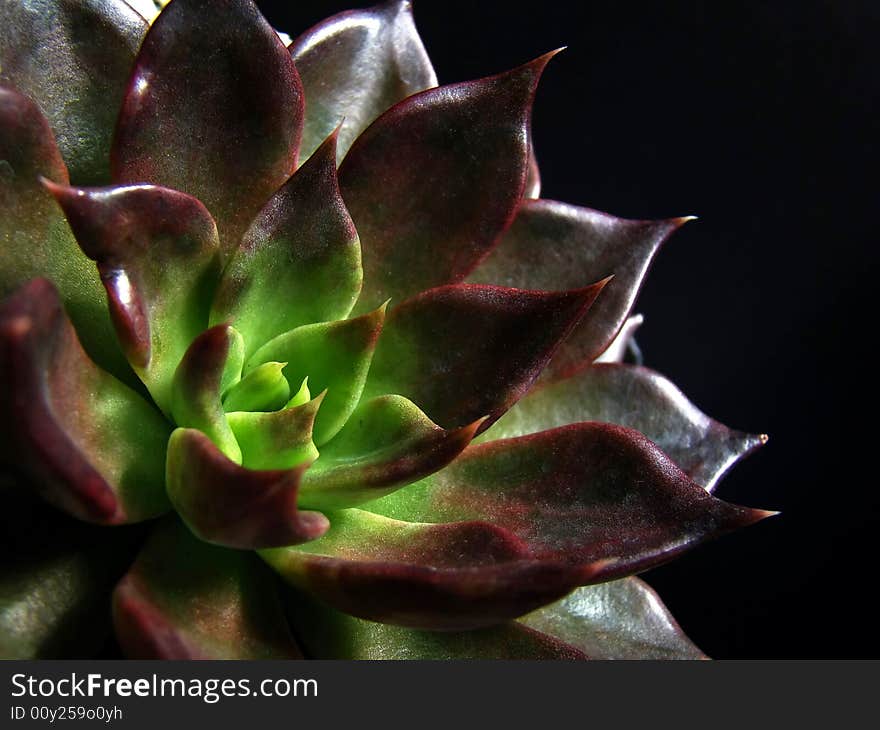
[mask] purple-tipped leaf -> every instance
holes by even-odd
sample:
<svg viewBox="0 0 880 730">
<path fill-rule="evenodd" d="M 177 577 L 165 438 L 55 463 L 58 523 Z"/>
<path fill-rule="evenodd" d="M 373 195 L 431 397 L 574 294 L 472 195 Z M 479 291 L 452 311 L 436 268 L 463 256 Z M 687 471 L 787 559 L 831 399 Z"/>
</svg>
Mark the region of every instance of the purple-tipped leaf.
<svg viewBox="0 0 880 730">
<path fill-rule="evenodd" d="M 340 195 L 336 175 L 334 133 L 268 202 L 247 231 L 241 245 L 225 269 L 211 314 L 211 323 L 232 322 L 245 338 L 247 356 L 276 336 L 302 325 L 344 319 L 351 311 L 360 292 L 362 280 L 360 247 L 357 234 Z"/>
<path fill-rule="evenodd" d="M 150 185 L 81 189 L 45 183 L 63 209 L 82 250 L 96 262 L 106 292 L 112 321 L 125 354 L 161 409 L 168 414 L 171 404 L 171 386 L 174 372 L 192 340 L 204 330 L 220 269 L 219 247 L 216 225 L 207 210 L 197 199 L 178 191 Z"/>
<path fill-rule="evenodd" d="M 283 371 L 289 383 L 301 383 L 306 378 L 311 389 L 318 392 L 326 390 L 327 394 L 315 419 L 313 435 L 315 444 L 320 447 L 340 431 L 359 402 L 376 346 L 383 328 L 385 309 L 384 305 L 372 312 L 349 320 L 304 325 L 277 337 L 259 349 L 246 365 L 246 371 L 266 361 L 287 363 Z"/>
<path fill-rule="evenodd" d="M 473 285 L 452 285 L 430 290 L 392 309 L 378 346 L 364 395 L 400 394 L 414 402 L 434 422 L 445 428 L 459 428 L 488 415 L 490 424 L 524 394 L 549 360 L 558 345 L 578 322 L 599 294 L 605 281 L 582 289 L 564 292 L 542 292 Z"/>
<path fill-rule="evenodd" d="M 54 282 L 89 354 L 99 363 L 117 375 L 136 381 L 119 349 L 107 311 L 106 298 L 94 265 L 80 250 L 60 208 L 50 194 L 40 183 L 41 177 L 63 185 L 69 182 L 67 171 L 47 121 L 35 103 L 14 89 L 0 86 L 0 300 L 31 279 L 43 276 Z"/>
<path fill-rule="evenodd" d="M 520 618 L 517 622 L 546 635 L 552 636 L 583 652 L 593 659 L 628 660 L 636 659 L 659 660 L 685 660 L 706 659 L 705 655 L 689 640 L 654 591 L 639 578 L 628 578 L 580 588 L 559 601 Z"/>
<path fill-rule="evenodd" d="M 559 349 L 549 367 L 548 375 L 558 376 L 600 355 L 610 344 L 626 320 L 651 262 L 663 241 L 688 219 L 684 218 L 655 221 L 626 220 L 588 209 L 546 200 L 523 202 L 513 223 L 494 250 L 468 278 L 472 282 L 533 289 L 562 289 L 578 287 L 608 276 L 613 277 L 587 319 L 576 327 Z"/>
<path fill-rule="evenodd" d="M 711 492 L 724 474 L 740 459 L 766 442 L 766 436 L 749 434 L 732 430 L 705 415 L 690 402 L 678 388 L 662 375 L 643 367 L 618 364 L 596 364 L 567 379 L 537 387 L 521 400 L 483 435 L 482 440 L 517 437 L 581 421 L 599 421 L 616 424 L 637 430 L 650 439 L 696 482 Z"/>
<path fill-rule="evenodd" d="M 163 463 L 169 428 L 159 412 L 126 386 L 96 366 L 84 352 L 51 282 L 38 278 L 21 288 L 0 307 L 0 454 L 1 462 L 24 476 L 47 501 L 83 520 L 106 524 L 140 521 L 161 514 L 169 508 L 164 489 Z"/>
<path fill-rule="evenodd" d="M 112 134 L 132 64 L 139 45 L 147 29 L 147 23 L 124 0 L 4 0 L 0 7 L 0 82 L 15 86 L 38 103 L 51 124 L 74 181 L 78 184 L 101 184 L 110 180 L 109 154 Z"/>
<path fill-rule="evenodd" d="M 300 493 L 300 503 L 323 509 L 337 509 L 376 499 L 438 470 L 453 460 L 471 441 L 481 421 L 448 431 L 436 425 L 410 401 L 400 396 L 387 395 L 364 402 L 355 410 L 342 430 L 321 449 L 320 458 L 305 472 Z"/>
<path fill-rule="evenodd" d="M 136 183 L 149 182 L 184 191 L 202 200 L 217 222 L 223 251 L 230 254 L 238 245 L 244 231 L 272 193 L 288 178 L 295 166 L 301 132 L 303 105 L 301 84 L 291 57 L 275 32 L 250 0 L 174 0 L 153 23 L 138 54 L 117 125 L 112 156 L 114 181 Z"/>
<path fill-rule="evenodd" d="M 412 94 L 436 86 L 437 78 L 415 27 L 410 0 L 388 0 L 368 9 L 344 12 L 324 20 L 296 39 L 289 49 L 301 78 L 307 103 L 300 159 L 306 159 L 343 119 L 337 156 L 341 160 L 353 142 L 369 124 L 390 107 Z"/>
<path fill-rule="evenodd" d="M 249 553 L 208 545 L 196 538 L 173 516 L 160 524 L 144 547 L 130 571 L 116 588 L 113 598 L 113 615 L 117 638 L 126 656 L 132 659 L 281 659 L 302 658 L 285 622 L 272 577 L 258 559 Z"/>
<path fill-rule="evenodd" d="M 364 288 L 356 311 L 365 311 L 392 297 L 396 304 L 423 290 L 463 279 L 491 249 L 512 218 L 523 194 L 528 165 L 530 112 L 537 81 L 552 54 L 548 54 L 528 64 L 498 76 L 429 90 L 408 98 L 385 113 L 359 137 L 344 160 L 339 173 L 342 193 L 360 236 L 363 252 Z"/>
<path fill-rule="evenodd" d="M 295 544 L 316 539 L 328 529 L 328 521 L 321 513 L 297 510 L 297 495 L 304 467 L 286 470 L 258 471 L 244 468 L 227 458 L 203 432 L 194 429 L 178 428 L 169 439 L 166 474 L 168 495 L 176 510 L 196 536 L 207 542 L 241 549 L 264 548 Z"/>
</svg>

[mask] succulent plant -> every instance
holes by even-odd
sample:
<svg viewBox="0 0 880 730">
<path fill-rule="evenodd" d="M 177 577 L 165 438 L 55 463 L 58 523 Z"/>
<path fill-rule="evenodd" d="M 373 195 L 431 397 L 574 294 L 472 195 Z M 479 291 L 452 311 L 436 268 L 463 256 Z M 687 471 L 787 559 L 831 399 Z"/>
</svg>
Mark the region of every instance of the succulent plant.
<svg viewBox="0 0 880 730">
<path fill-rule="evenodd" d="M 5 560 L 0 581 L 0 654 L 16 657 L 83 656 L 100 650 L 112 626 L 123 653 L 129 657 L 701 658 L 648 585 L 633 576 L 711 538 L 771 514 L 726 503 L 710 495 L 723 473 L 764 438 L 733 431 L 701 414 L 663 375 L 620 361 L 640 320 L 630 314 L 641 282 L 660 244 L 687 219 L 633 221 L 538 197 L 540 184 L 528 128 L 535 87 L 552 53 L 497 76 L 439 87 L 405 0 L 333 16 L 287 45 L 248 0 L 84 0 L 0 0 L 0 411 Z"/>
</svg>

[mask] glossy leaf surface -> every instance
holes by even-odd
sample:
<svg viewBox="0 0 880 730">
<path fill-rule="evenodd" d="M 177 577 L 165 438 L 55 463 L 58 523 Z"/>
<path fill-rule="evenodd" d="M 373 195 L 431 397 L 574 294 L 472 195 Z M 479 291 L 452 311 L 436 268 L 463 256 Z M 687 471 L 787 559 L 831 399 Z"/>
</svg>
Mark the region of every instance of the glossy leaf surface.
<svg viewBox="0 0 880 730">
<path fill-rule="evenodd" d="M 43 498 L 82 520 L 107 524 L 144 520 L 165 512 L 169 506 L 164 490 L 163 462 L 169 427 L 157 410 L 126 386 L 96 366 L 86 355 L 51 283 L 44 279 L 35 279 L 6 300 L 0 308 L 0 393 L 0 460 L 25 476 Z"/>
<path fill-rule="evenodd" d="M 162 410 L 170 413 L 171 389 L 174 372 L 192 340 L 204 330 L 220 266 L 217 229 L 209 213 L 197 199 L 171 189 L 148 185 L 82 189 L 46 183 L 63 209 L 80 246 L 87 256 L 96 262 L 106 293 L 112 320 L 126 356 Z"/>
<path fill-rule="evenodd" d="M 114 593 L 113 611 L 118 640 L 129 659 L 272 659 L 301 658 L 300 653 L 286 625 L 271 576 L 253 555 L 206 544 L 196 538 L 173 516 L 160 524 L 139 555 L 136 562 Z"/>
<path fill-rule="evenodd" d="M 315 539 L 327 530 L 327 520 L 321 513 L 297 510 L 297 494 L 303 469 L 257 471 L 243 468 L 223 455 L 205 434 L 195 429 L 177 428 L 169 439 L 167 465 L 167 490 L 174 507 L 192 531 L 203 541 L 241 549 L 274 547 L 294 544 Z"/>
<path fill-rule="evenodd" d="M 356 409 L 340 432 L 322 448 L 320 457 L 304 475 L 300 496 L 300 503 L 320 508 L 335 509 L 352 506 L 378 498 L 402 486 L 413 482 L 443 467 L 455 458 L 470 442 L 480 422 L 448 431 L 436 425 L 410 401 L 400 396 L 387 395 L 364 402 Z"/>
<path fill-rule="evenodd" d="M 386 310 L 383 306 L 371 313 L 347 320 L 302 326 L 274 339 L 259 349 L 247 364 L 248 369 L 263 363 L 272 361 L 288 363 L 283 372 L 290 383 L 301 383 L 307 376 L 310 388 L 317 392 L 328 390 L 315 421 L 314 430 L 315 444 L 320 447 L 340 430 L 359 402 L 376 345 L 383 327 Z"/>
<path fill-rule="evenodd" d="M 154 183 L 186 192 L 202 200 L 217 222 L 223 251 L 228 254 L 237 248 L 243 233 L 270 195 L 289 177 L 295 166 L 302 122 L 302 91 L 297 72 L 286 48 L 250 0 L 176 0 L 168 5 L 151 27 L 139 51 L 120 114 L 112 153 L 113 173 L 115 182 Z"/>
<path fill-rule="evenodd" d="M 414 24 L 410 0 L 389 0 L 368 9 L 344 12 L 326 19 L 296 39 L 289 49 L 301 77 L 306 99 L 306 113 L 300 157 L 305 160 L 341 122 L 338 156 L 341 160 L 357 136 L 384 111 L 414 93 L 436 86 L 437 78 Z"/>
<path fill-rule="evenodd" d="M 644 322 L 644 317 L 640 313 L 627 318 L 622 327 L 611 343 L 601 355 L 595 359 L 595 363 L 622 363 L 635 342 L 635 334 Z"/>
<path fill-rule="evenodd" d="M 350 312 L 360 292 L 362 277 L 359 240 L 338 189 L 335 161 L 335 136 L 331 136 L 269 201 L 249 228 L 240 247 L 225 270 L 211 316 L 212 323 L 232 322 L 245 338 L 247 356 L 274 337 L 302 325 L 344 319 Z"/>
<path fill-rule="evenodd" d="M 730 429 L 705 415 L 690 402 L 677 387 L 660 374 L 643 367 L 615 364 L 597 364 L 567 379 L 535 388 L 500 419 L 484 436 L 484 440 L 515 437 L 582 421 L 602 421 L 636 429 L 653 441 L 696 482 L 711 491 L 719 480 L 734 463 L 766 442 L 766 436 L 752 435 Z"/>
<path fill-rule="evenodd" d="M 608 276 L 613 276 L 588 320 L 574 330 L 561 347 L 550 366 L 553 373 L 558 375 L 598 356 L 607 348 L 626 320 L 653 257 L 664 240 L 688 219 L 674 219 L 662 221 L 635 221 L 622 219 L 592 210 L 547 200 L 524 201 L 514 221 L 497 247 L 468 279 L 473 282 L 532 289 L 561 289 L 579 287 Z"/>
<path fill-rule="evenodd" d="M 566 292 L 539 292 L 471 285 L 453 285 L 430 290 L 391 310 L 375 356 L 365 393 L 369 397 L 389 393 L 403 395 L 411 400 L 435 422 L 446 428 L 462 427 L 486 416 L 494 420 L 524 394 L 547 362 L 555 349 L 596 298 L 604 282 L 583 289 Z"/>
<path fill-rule="evenodd" d="M 128 76 L 139 45 L 147 29 L 147 23 L 124 0 L 4 0 L 0 5 L 0 82 L 13 85 L 36 101 L 50 122 L 74 181 L 82 185 L 101 184 L 110 180 L 109 151 L 117 113 L 123 97 Z"/>
<path fill-rule="evenodd" d="M 418 292 L 464 278 L 492 247 L 510 221 L 523 194 L 528 163 L 528 140 L 531 105 L 538 79 L 551 53 L 517 69 L 486 79 L 429 90 L 410 97 L 386 112 L 357 139 L 338 172 L 342 193 L 360 236 L 363 254 L 364 288 L 356 311 L 365 311 L 392 297 L 396 304 Z"/>
</svg>

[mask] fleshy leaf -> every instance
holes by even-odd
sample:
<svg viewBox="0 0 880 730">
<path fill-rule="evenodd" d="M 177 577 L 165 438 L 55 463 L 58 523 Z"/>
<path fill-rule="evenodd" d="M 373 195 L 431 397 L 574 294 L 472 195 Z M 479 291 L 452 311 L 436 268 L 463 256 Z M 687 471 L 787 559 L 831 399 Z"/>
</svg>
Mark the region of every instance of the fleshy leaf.
<svg viewBox="0 0 880 730">
<path fill-rule="evenodd" d="M 191 342 L 205 327 L 220 267 L 217 229 L 208 211 L 197 199 L 175 190 L 149 185 L 82 189 L 62 186 L 46 181 L 46 185 L 62 207 L 80 246 L 87 256 L 95 261 L 107 294 L 111 317 L 119 340 L 130 363 L 146 385 L 157 404 L 166 413 L 170 412 L 171 382 L 176 368 Z"/>
<path fill-rule="evenodd" d="M 177 428 L 169 439 L 167 463 L 167 490 L 172 503 L 194 534 L 204 541 L 235 548 L 264 548 L 295 544 L 317 538 L 328 529 L 328 521 L 320 512 L 297 511 L 297 494 L 304 467 L 287 470 L 257 471 L 244 468 L 225 457 L 203 432 L 193 429 Z"/>
<path fill-rule="evenodd" d="M 141 552 L 132 568 L 116 589 L 113 601 L 113 613 L 117 636 L 125 654 L 132 659 L 271 659 L 302 658 L 287 627 L 272 577 L 259 560 L 249 553 L 208 545 L 196 538 L 173 516 L 160 524 Z"/>
<path fill-rule="evenodd" d="M 395 392 L 409 398 L 435 422 L 446 428 L 458 428 L 488 415 L 490 424 L 523 395 L 548 361 L 555 349 L 594 301 L 606 282 L 600 282 L 583 289 L 565 292 L 542 292 L 473 285 L 453 285 L 436 288 L 411 299 L 392 310 L 378 347 L 365 391 L 366 397 Z"/>
<path fill-rule="evenodd" d="M 766 442 L 767 437 L 732 430 L 706 416 L 691 403 L 676 386 L 660 374 L 643 367 L 615 364 L 597 364 L 567 379 L 535 388 L 509 411 L 483 436 L 483 440 L 516 437 L 580 421 L 603 421 L 638 430 L 650 439 L 696 482 L 711 492 L 723 475 L 740 459 Z"/>
<path fill-rule="evenodd" d="M 317 391 L 328 390 L 314 424 L 314 441 L 319 448 L 341 429 L 359 402 L 378 338 L 383 327 L 386 309 L 384 305 L 377 310 L 353 319 L 302 326 L 275 338 L 259 349 L 245 366 L 247 370 L 269 361 L 287 362 L 284 373 L 289 383 L 300 383 L 308 376 L 310 387 Z"/>
<path fill-rule="evenodd" d="M 514 622 L 477 630 L 461 632 L 421 630 L 363 620 L 320 604 L 306 594 L 291 588 L 281 596 L 291 622 L 305 650 L 313 659 L 397 660 L 500 659 L 538 660 L 543 659 L 571 660 L 587 658 L 581 651 L 554 638 Z"/>
<path fill-rule="evenodd" d="M 261 556 L 289 583 L 339 610 L 365 619 L 418 628 L 457 630 L 494 625 L 560 598 L 578 583 L 587 582 L 602 569 L 602 565 L 565 563 L 560 560 L 541 561 L 530 555 L 527 546 L 511 532 L 481 520 L 434 524 L 399 521 L 356 508 L 329 513 L 330 529 L 322 538 L 302 545 L 260 551 Z"/>
<path fill-rule="evenodd" d="M 239 379 L 243 360 L 244 345 L 240 334 L 229 325 L 218 325 L 204 332 L 193 341 L 176 370 L 172 383 L 171 412 L 176 425 L 186 428 L 196 428 L 207 435 L 223 454 L 237 463 L 241 463 L 241 450 L 226 419 L 220 395 Z"/>
<path fill-rule="evenodd" d="M 410 401 L 398 395 L 387 395 L 364 402 L 357 408 L 341 431 L 322 448 L 320 457 L 305 474 L 300 492 L 300 503 L 323 509 L 335 509 L 352 506 L 381 497 L 402 486 L 413 482 L 447 465 L 469 444 L 480 422 L 478 421 L 458 429 L 446 430 L 436 425 Z"/>
<path fill-rule="evenodd" d="M 637 348 L 634 337 L 636 332 L 644 322 L 644 317 L 640 314 L 629 316 L 608 348 L 593 362 L 600 363 L 622 363 L 634 346 Z"/>
<path fill-rule="evenodd" d="M 300 157 L 305 160 L 343 119 L 338 154 L 340 161 L 353 142 L 369 124 L 390 107 L 412 94 L 436 86 L 437 78 L 416 29 L 409 0 L 389 0 L 368 9 L 344 12 L 326 19 L 299 37 L 289 48 L 302 80 L 306 101 L 306 113 Z"/>
<path fill-rule="evenodd" d="M 555 637 L 595 659 L 695 660 L 707 657 L 688 639 L 654 591 L 642 581 L 636 578 L 625 579 L 577 589 L 559 601 L 520 618 L 519 622 L 543 634 Z"/>
<path fill-rule="evenodd" d="M 302 123 L 303 104 L 301 84 L 292 60 L 280 39 L 250 0 L 173 0 L 153 23 L 140 49 L 119 117 L 111 160 L 115 182 L 149 182 L 184 191 L 202 200 L 217 222 L 223 251 L 229 255 L 238 246 L 241 236 L 270 195 L 289 177 L 295 166 Z"/>
<path fill-rule="evenodd" d="M 528 164 L 530 111 L 537 81 L 552 54 L 547 55 L 507 73 L 477 81 L 435 88 L 410 97 L 388 110 L 359 137 L 344 160 L 339 173 L 342 194 L 361 238 L 365 286 L 355 311 L 365 311 L 392 297 L 396 303 L 423 290 L 463 279 L 491 249 L 513 217 L 524 190 Z"/>
<path fill-rule="evenodd" d="M 274 412 L 232 412 L 227 414 L 227 419 L 241 448 L 243 467 L 250 469 L 288 469 L 305 464 L 310 464 L 318 458 L 318 452 L 312 440 L 312 432 L 315 419 L 324 393 L 314 399 L 303 404 Z"/>
<path fill-rule="evenodd" d="M 0 461 L 22 474 L 45 499 L 82 520 L 107 524 L 140 521 L 160 514 L 169 508 L 164 489 L 163 463 L 169 427 L 159 413 L 139 395 L 96 366 L 86 355 L 51 283 L 38 278 L 21 288 L 0 307 L 0 452 Z"/>
<path fill-rule="evenodd" d="M 614 277 L 587 319 L 573 331 L 559 349 L 549 367 L 550 372 L 558 376 L 600 355 L 610 344 L 626 320 L 651 262 L 660 245 L 689 218 L 652 221 L 626 220 L 588 209 L 547 200 L 523 202 L 513 223 L 494 250 L 469 277 L 468 281 L 531 289 L 553 289 L 578 287 L 610 275 Z"/>
<path fill-rule="evenodd" d="M 45 276 L 56 284 L 68 313 L 78 330 L 88 353 L 100 364 L 119 376 L 136 380 L 120 351 L 107 311 L 106 297 L 95 266 L 80 250 L 60 209 L 51 195 L 40 183 L 41 177 L 63 184 L 68 183 L 68 173 L 47 122 L 34 102 L 12 89 L 0 87 L 0 299 L 4 298 L 26 282 L 36 277 Z"/>
<path fill-rule="evenodd" d="M 335 135 L 330 137 L 269 201 L 248 230 L 241 245 L 224 272 L 212 312 L 211 323 L 232 322 L 245 337 L 248 357 L 261 345 L 278 335 L 305 324 L 343 319 L 348 316 L 360 292 L 362 277 L 359 240 L 339 192 L 336 176 Z M 267 306 L 267 302 L 283 302 L 283 306 Z"/>
<path fill-rule="evenodd" d="M 0 514 L 0 659 L 34 659 L 87 658 L 98 652 L 110 632 L 109 596 L 115 582 L 128 566 L 142 531 L 139 527 L 107 529 L 89 525 L 60 513 L 15 484 L 0 484 L 0 498 L 4 507 Z"/>
<path fill-rule="evenodd" d="M 528 165 L 526 184 L 523 197 L 529 199 L 536 199 L 540 197 L 541 187 L 541 178 L 536 156 L 535 155 L 533 144 L 530 144 L 529 152 Z"/>
<path fill-rule="evenodd" d="M 123 97 L 128 76 L 138 48 L 147 29 L 145 20 L 123 0 L 5 0 L 0 6 L 0 83 L 12 84 L 38 102 L 51 124 L 73 179 L 79 184 L 102 184 L 109 180 L 109 150 L 117 113 Z"/>
<path fill-rule="evenodd" d="M 290 397 L 290 386 L 282 372 L 287 363 L 267 362 L 254 368 L 229 390 L 223 401 L 225 411 L 229 412 L 238 411 L 255 411 L 266 412 L 278 410 L 285 406 Z"/>
</svg>

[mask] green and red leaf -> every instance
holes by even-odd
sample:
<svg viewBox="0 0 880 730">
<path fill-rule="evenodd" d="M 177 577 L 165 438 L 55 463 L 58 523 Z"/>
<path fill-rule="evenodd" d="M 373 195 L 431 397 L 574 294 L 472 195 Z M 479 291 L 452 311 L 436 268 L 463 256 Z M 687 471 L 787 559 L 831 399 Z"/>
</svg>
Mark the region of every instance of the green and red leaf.
<svg viewBox="0 0 880 730">
<path fill-rule="evenodd" d="M 653 221 L 626 220 L 588 209 L 548 200 L 523 201 L 514 221 L 494 250 L 468 278 L 472 282 L 531 289 L 561 289 L 579 287 L 604 277 L 613 276 L 590 315 L 566 338 L 550 365 L 548 374 L 557 377 L 597 357 L 609 346 L 627 318 L 652 260 L 661 245 L 687 218 Z"/>
<path fill-rule="evenodd" d="M 245 338 L 247 356 L 274 337 L 302 325 L 344 319 L 351 312 L 360 292 L 362 281 L 361 258 L 359 240 L 338 189 L 335 160 L 336 137 L 334 133 L 268 202 L 251 225 L 224 272 L 211 314 L 211 323 L 232 322 Z"/>
<path fill-rule="evenodd" d="M 297 495 L 304 466 L 285 470 L 251 470 L 240 466 L 226 457 L 203 432 L 193 429 L 179 428 L 173 432 L 168 444 L 167 467 L 167 491 L 172 504 L 195 535 L 206 542 L 242 549 L 265 548 L 296 544 L 315 539 L 328 530 L 328 521 L 321 513 L 297 510 Z"/>
<path fill-rule="evenodd" d="M 461 427 L 488 416 L 483 428 L 496 419 L 524 394 L 549 360 L 555 350 L 592 304 L 606 283 L 601 282 L 582 289 L 564 292 L 540 292 L 475 285 L 452 285 L 430 290 L 392 309 L 375 355 L 364 395 L 370 397 L 385 394 L 400 394 L 411 400 L 437 424 L 449 429 Z"/>
<path fill-rule="evenodd" d="M 4 302 L 0 310 L 0 397 L 0 461 L 23 475 L 46 500 L 81 519 L 106 525 L 144 520 L 165 512 L 169 506 L 164 489 L 163 463 L 169 428 L 160 413 L 133 391 L 96 366 L 86 355 L 50 281 L 37 278 Z"/>
<path fill-rule="evenodd" d="M 250 0 L 173 0 L 153 23 L 138 53 L 117 126 L 112 155 L 113 175 L 115 182 L 153 183 L 184 191 L 202 200 L 217 222 L 222 249 L 227 254 L 234 251 L 247 227 L 272 193 L 286 181 L 295 168 L 302 124 L 303 106 L 302 89 L 293 61 L 277 34 Z"/>
<path fill-rule="evenodd" d="M 387 0 L 381 4 L 367 9 L 344 12 L 326 19 L 297 38 L 289 48 L 301 78 L 307 103 L 300 158 L 306 159 L 341 122 L 338 158 L 342 159 L 356 138 L 381 114 L 398 102 L 415 93 L 436 86 L 437 78 L 415 27 L 410 0 Z"/>
<path fill-rule="evenodd" d="M 272 577 L 252 554 L 209 545 L 196 538 L 173 516 L 160 524 L 141 552 L 132 568 L 114 591 L 113 614 L 118 641 L 129 659 L 282 659 L 301 658 L 301 654 L 290 633 L 283 615 Z"/>
<path fill-rule="evenodd" d="M 410 97 L 388 110 L 356 140 L 339 171 L 342 194 L 360 236 L 363 253 L 364 288 L 356 311 L 365 311 L 392 297 L 396 303 L 429 288 L 462 280 L 491 249 L 513 217 L 524 191 L 528 165 L 530 112 L 537 82 L 552 53 L 499 76 L 432 89 Z"/>
</svg>

